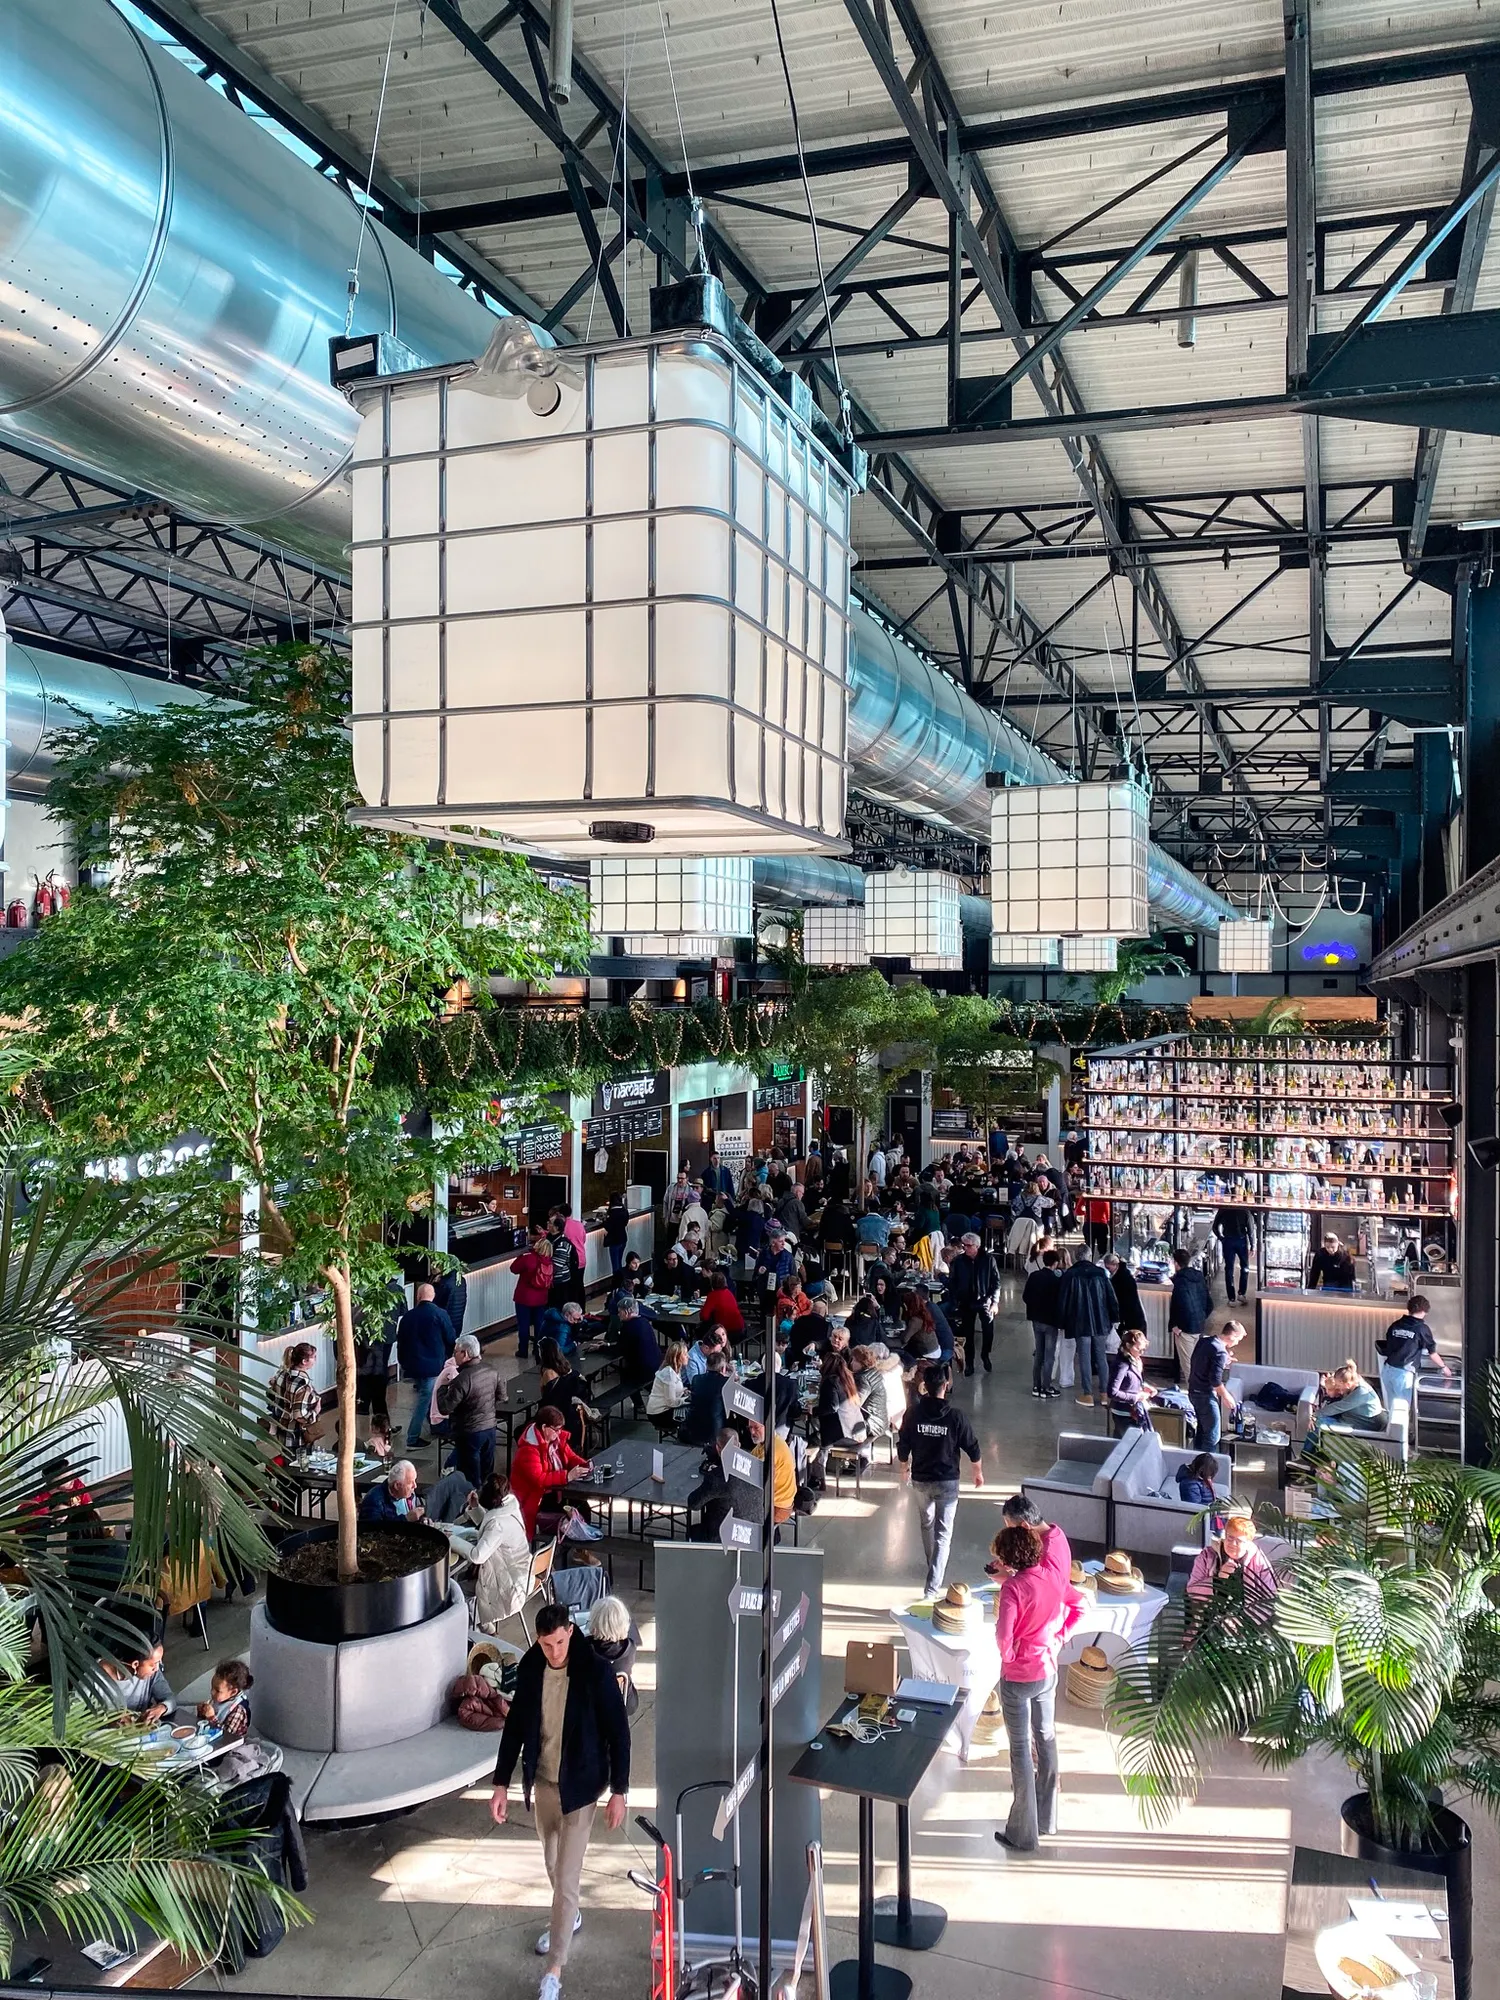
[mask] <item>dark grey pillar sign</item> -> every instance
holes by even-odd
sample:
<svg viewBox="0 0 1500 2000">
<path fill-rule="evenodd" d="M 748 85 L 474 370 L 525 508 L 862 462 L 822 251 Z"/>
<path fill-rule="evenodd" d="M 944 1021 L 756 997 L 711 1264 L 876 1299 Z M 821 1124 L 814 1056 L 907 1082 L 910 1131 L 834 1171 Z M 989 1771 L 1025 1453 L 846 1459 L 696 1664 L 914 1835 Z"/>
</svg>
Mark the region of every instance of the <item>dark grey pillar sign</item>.
<svg viewBox="0 0 1500 2000">
<path fill-rule="evenodd" d="M 1500 586 L 1469 590 L 1465 687 L 1464 871 L 1467 880 L 1500 854 L 1500 699 Z M 1480 1460 L 1485 1450 L 1483 1387 L 1486 1370 L 1500 1352 L 1497 1300 L 1500 1296 L 1500 1172 L 1479 1169 L 1467 1154 L 1463 1155 L 1460 1282 L 1462 1286 L 1466 1456 Z M 1462 973 L 1464 1046 L 1463 1067 L 1464 1138 L 1471 1142 L 1500 1132 L 1500 1010 L 1496 963 L 1474 964 Z"/>
</svg>

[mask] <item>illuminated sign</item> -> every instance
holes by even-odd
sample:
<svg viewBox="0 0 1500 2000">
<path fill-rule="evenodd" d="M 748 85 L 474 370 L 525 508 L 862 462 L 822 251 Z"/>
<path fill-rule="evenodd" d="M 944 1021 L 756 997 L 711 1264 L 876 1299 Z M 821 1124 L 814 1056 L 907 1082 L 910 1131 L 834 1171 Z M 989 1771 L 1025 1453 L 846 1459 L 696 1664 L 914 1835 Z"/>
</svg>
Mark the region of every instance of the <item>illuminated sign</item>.
<svg viewBox="0 0 1500 2000">
<path fill-rule="evenodd" d="M 1360 955 L 1357 945 L 1333 939 L 1304 943 L 1301 948 L 1301 957 L 1305 963 L 1332 968 L 1357 965 Z"/>
</svg>

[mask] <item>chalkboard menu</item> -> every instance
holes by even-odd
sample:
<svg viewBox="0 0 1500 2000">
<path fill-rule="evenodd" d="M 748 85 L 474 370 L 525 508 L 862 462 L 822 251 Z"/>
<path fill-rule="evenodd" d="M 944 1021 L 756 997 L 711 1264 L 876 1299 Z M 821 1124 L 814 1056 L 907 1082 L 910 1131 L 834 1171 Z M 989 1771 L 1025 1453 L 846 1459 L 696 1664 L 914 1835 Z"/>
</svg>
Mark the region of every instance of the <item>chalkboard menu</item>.
<svg viewBox="0 0 1500 2000">
<path fill-rule="evenodd" d="M 659 1109 L 634 1109 L 589 1118 L 584 1125 L 584 1143 L 586 1150 L 611 1149 L 629 1141 L 660 1137 L 663 1130 L 663 1112 Z"/>
</svg>

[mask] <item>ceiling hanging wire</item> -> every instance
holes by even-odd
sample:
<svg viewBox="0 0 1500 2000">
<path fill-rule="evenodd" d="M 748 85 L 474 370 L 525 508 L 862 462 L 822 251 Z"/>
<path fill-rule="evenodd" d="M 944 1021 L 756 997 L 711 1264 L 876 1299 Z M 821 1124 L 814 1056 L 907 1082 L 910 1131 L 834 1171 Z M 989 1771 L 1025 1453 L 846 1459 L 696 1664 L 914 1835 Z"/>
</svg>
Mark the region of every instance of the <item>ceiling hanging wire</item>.
<svg viewBox="0 0 1500 2000">
<path fill-rule="evenodd" d="M 634 4 L 625 9 L 622 21 L 622 79 L 620 112 L 615 145 L 612 151 L 605 199 L 606 213 L 613 198 L 617 172 L 622 192 L 621 211 L 620 291 L 622 314 L 628 332 L 628 153 L 629 101 L 634 51 Z M 606 245 L 606 235 L 601 229 L 584 336 L 585 344 L 591 339 L 593 320 L 600 293 Z"/>
<path fill-rule="evenodd" d="M 359 272 L 371 205 L 381 126 L 389 81 L 400 0 L 393 0 L 371 145 L 369 169 L 365 183 L 364 199 L 360 206 L 360 220 L 354 262 L 349 274 L 344 332 L 346 336 L 351 332 L 359 287 Z"/>
<path fill-rule="evenodd" d="M 840 423 L 845 440 L 853 441 L 852 409 L 849 394 L 843 380 L 838 354 L 834 316 L 827 289 L 818 225 L 806 162 L 799 116 L 780 18 L 778 0 L 770 0 L 772 18 L 788 100 L 796 154 L 808 213 L 819 290 L 828 336 L 832 369 L 839 398 Z"/>
</svg>

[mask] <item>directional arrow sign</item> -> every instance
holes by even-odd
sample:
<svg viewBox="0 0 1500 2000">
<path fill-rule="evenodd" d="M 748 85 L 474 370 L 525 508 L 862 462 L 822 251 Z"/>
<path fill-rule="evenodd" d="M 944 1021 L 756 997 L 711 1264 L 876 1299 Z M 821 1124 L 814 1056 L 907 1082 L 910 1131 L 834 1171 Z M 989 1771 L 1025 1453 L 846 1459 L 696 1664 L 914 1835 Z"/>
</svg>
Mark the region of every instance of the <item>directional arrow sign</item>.
<svg viewBox="0 0 1500 2000">
<path fill-rule="evenodd" d="M 728 1604 L 732 1616 L 757 1615 L 761 1612 L 764 1602 L 763 1588 L 736 1582 L 728 1596 Z M 781 1599 L 780 1590 L 773 1592 L 773 1617 L 779 1615 Z"/>
<path fill-rule="evenodd" d="M 802 1674 L 810 1656 L 810 1644 L 804 1640 L 795 1657 L 781 1671 L 772 1682 L 771 1703 L 773 1709 L 788 1690 Z"/>
<path fill-rule="evenodd" d="M 802 1627 L 809 1608 L 809 1598 L 803 1593 L 797 1606 L 787 1617 L 774 1633 L 772 1652 L 773 1658 Z"/>
<path fill-rule="evenodd" d="M 726 1389 L 724 1401 L 728 1411 L 756 1422 L 762 1421 L 763 1401 L 759 1395 L 736 1383 Z"/>
<path fill-rule="evenodd" d="M 751 1484 L 759 1485 L 762 1468 L 762 1462 L 735 1446 L 726 1446 L 721 1458 L 721 1463 L 727 1476 Z"/>
<path fill-rule="evenodd" d="M 759 1531 L 756 1523 L 728 1514 L 721 1523 L 719 1537 L 725 1549 L 739 1549 L 748 1550 L 757 1546 L 759 1539 Z"/>
<path fill-rule="evenodd" d="M 753 1757 L 741 1772 L 732 1789 L 723 1796 L 712 1829 L 712 1837 L 716 1840 L 721 1840 L 731 1819 L 746 1796 L 755 1778 L 758 1767 L 758 1757 Z"/>
</svg>

